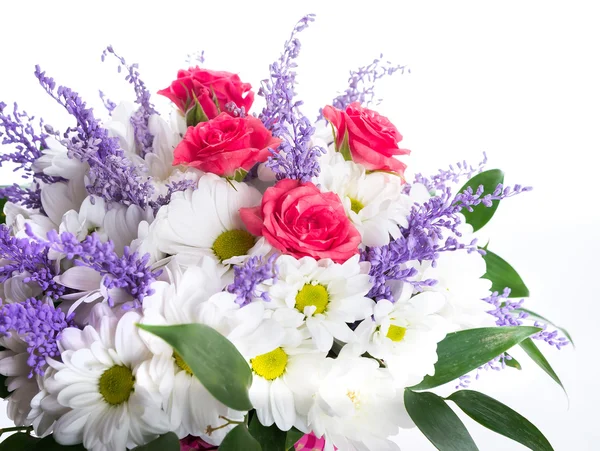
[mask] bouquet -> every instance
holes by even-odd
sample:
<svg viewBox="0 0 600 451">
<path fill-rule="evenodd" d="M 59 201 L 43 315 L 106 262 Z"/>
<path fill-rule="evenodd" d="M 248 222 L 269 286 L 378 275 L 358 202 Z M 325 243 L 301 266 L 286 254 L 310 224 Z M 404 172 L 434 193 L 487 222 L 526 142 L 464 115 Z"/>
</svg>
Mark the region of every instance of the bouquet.
<svg viewBox="0 0 600 451">
<path fill-rule="evenodd" d="M 501 402 L 469 388 L 471 377 L 489 369 L 521 369 L 508 350 L 517 345 L 557 383 L 561 382 L 537 345 L 545 343 L 559 349 L 570 342 L 567 333 L 522 306 L 529 290 L 514 269 L 473 235 L 493 218 L 501 200 L 529 191 L 530 187 L 504 185 L 504 172 L 462 162 L 432 176 L 405 177 L 407 150 L 398 146 L 403 137 L 393 123 L 373 109 L 375 81 L 406 69 L 379 60 L 350 73 L 349 88 L 309 119 L 295 93 L 296 59 L 300 50 L 298 35 L 315 19 L 311 14 L 301 19 L 257 92 L 265 107 L 254 109 L 255 91 L 236 74 L 205 68 L 203 53 L 158 94 L 172 101 L 171 115 L 160 116 L 138 70 L 108 46 L 101 59 L 114 58 L 135 91 L 136 101 L 116 104 L 100 93 L 106 112 L 102 119 L 72 89 L 59 85 L 38 66 L 34 74 L 42 88 L 73 117 L 71 127 L 61 131 L 17 108 L 0 103 L 1 162 L 14 164 L 29 181 L 1 188 L 4 224 L 0 226 L 0 389 L 15 427 L 4 428 L 0 450 L 73 450 L 118 451 L 129 449 L 170 451 L 208 449 L 282 451 L 292 449 L 397 451 L 402 429 L 416 427 L 440 450 L 477 450 L 465 426 L 448 405 L 452 402 L 477 422 L 534 450 L 552 450 L 550 443 L 532 423 Z M 457 388 L 447 398 L 430 391 L 448 382 Z"/>
</svg>

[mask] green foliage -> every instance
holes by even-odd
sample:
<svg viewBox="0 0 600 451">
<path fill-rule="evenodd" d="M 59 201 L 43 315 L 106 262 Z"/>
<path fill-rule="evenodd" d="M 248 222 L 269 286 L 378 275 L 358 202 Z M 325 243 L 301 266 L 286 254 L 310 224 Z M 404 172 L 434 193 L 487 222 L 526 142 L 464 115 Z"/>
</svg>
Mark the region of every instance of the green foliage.
<svg viewBox="0 0 600 451">
<path fill-rule="evenodd" d="M 497 186 L 504 181 L 504 175 L 502 171 L 497 169 L 493 169 L 479 173 L 466 182 L 459 192 L 462 192 L 470 186 L 475 194 L 479 186 L 483 185 L 484 189 L 482 196 L 493 193 Z M 473 211 L 471 212 L 464 208 L 461 212 L 465 217 L 467 223 L 472 225 L 474 231 L 479 230 L 489 222 L 495 213 L 499 205 L 499 201 L 492 201 L 492 207 L 487 207 L 482 203 L 473 207 Z"/>
</svg>

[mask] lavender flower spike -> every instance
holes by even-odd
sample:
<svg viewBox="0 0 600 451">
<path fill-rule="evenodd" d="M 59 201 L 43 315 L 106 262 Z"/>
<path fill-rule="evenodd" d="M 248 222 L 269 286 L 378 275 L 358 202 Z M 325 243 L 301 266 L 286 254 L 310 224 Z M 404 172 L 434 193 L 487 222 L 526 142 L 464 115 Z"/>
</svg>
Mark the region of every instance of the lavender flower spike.
<svg viewBox="0 0 600 451">
<path fill-rule="evenodd" d="M 73 320 L 74 314 L 67 316 L 59 308 L 55 308 L 51 301 L 46 302 L 30 298 L 24 302 L 0 305 L 0 336 L 7 337 L 15 333 L 26 343 L 29 356 L 27 363 L 32 369 L 28 376 L 30 379 L 35 374 L 43 375 L 46 364 L 46 357 L 55 358 L 60 357 L 60 352 L 57 344 L 63 330 L 74 325 Z"/>
<path fill-rule="evenodd" d="M 263 258 L 257 256 L 249 258 L 245 265 L 234 267 L 234 282 L 227 287 L 227 291 L 237 295 L 236 303 L 243 307 L 251 302 L 255 299 L 259 298 L 269 302 L 270 300 L 266 291 L 259 293 L 259 286 L 266 282 L 276 283 L 277 279 L 277 268 L 275 264 L 277 256 L 273 255 L 265 262 Z"/>
<path fill-rule="evenodd" d="M 296 179 L 305 182 L 310 180 L 318 175 L 320 171 L 317 157 L 326 151 L 318 146 L 310 146 L 311 137 L 315 131 L 310 122 L 299 110 L 303 102 L 294 99 L 295 94 L 296 74 L 293 69 L 297 67 L 295 62 L 300 50 L 300 42 L 295 35 L 308 27 L 309 23 L 314 21 L 314 15 L 307 15 L 296 24 L 290 38 L 285 44 L 284 51 L 280 58 L 270 66 L 270 79 L 263 81 L 258 94 L 265 97 L 266 105 L 259 117 L 267 128 L 272 131 L 273 135 L 280 137 L 283 141 L 278 149 L 272 149 L 273 154 L 266 163 L 276 174 L 278 180 L 285 178 Z"/>
</svg>

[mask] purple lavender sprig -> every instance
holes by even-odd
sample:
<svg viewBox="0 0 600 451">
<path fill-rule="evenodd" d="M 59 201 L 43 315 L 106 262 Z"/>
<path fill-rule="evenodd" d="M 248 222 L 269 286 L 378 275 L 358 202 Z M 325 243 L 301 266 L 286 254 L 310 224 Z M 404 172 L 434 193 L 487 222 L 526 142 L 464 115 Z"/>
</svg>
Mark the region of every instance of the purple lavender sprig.
<svg viewBox="0 0 600 451">
<path fill-rule="evenodd" d="M 325 150 L 317 146 L 310 146 L 311 137 L 315 131 L 309 120 L 300 112 L 299 108 L 304 102 L 294 99 L 295 95 L 296 74 L 294 70 L 297 66 L 294 60 L 298 57 L 301 46 L 300 42 L 296 35 L 308 27 L 315 19 L 313 14 L 304 17 L 297 23 L 290 37 L 284 47 L 284 51 L 278 60 L 270 65 L 270 79 L 262 81 L 258 94 L 265 98 L 266 105 L 259 117 L 267 129 L 271 130 L 274 135 L 284 140 L 278 149 L 272 149 L 272 155 L 266 164 L 276 173 L 277 180 L 285 178 L 296 179 L 304 182 L 309 181 L 320 173 L 318 158 Z"/>
<path fill-rule="evenodd" d="M 130 121 L 134 129 L 134 134 L 138 153 L 143 157 L 148 153 L 152 152 L 153 148 L 153 136 L 150 132 L 148 126 L 148 122 L 151 115 L 158 114 L 154 106 L 150 101 L 150 93 L 141 79 L 138 69 L 138 63 L 128 65 L 125 59 L 117 54 L 114 50 L 112 46 L 108 46 L 102 54 L 101 58 L 103 62 L 108 54 L 114 55 L 119 61 L 118 72 L 120 73 L 123 67 L 127 72 L 125 79 L 134 86 L 136 97 L 135 103 L 139 105 L 138 109 L 132 116 Z"/>
<path fill-rule="evenodd" d="M 110 137 L 107 130 L 101 126 L 100 121 L 94 117 L 92 108 L 86 108 L 86 103 L 72 89 L 62 86 L 56 87 L 55 81 L 47 75 L 36 65 L 35 75 L 46 92 L 70 113 L 77 120 L 77 127 L 68 129 L 61 143 L 67 147 L 69 157 L 89 164 L 90 168 L 88 175 L 90 182 L 86 187 L 89 194 L 100 196 L 108 202 L 114 202 L 126 205 L 138 205 L 144 209 L 152 192 L 152 187 L 147 179 L 143 180 L 137 168 L 126 158 L 117 138 Z"/>
<path fill-rule="evenodd" d="M 487 162 L 487 156 L 485 152 L 483 154 L 483 160 L 476 166 L 470 165 L 465 161 L 456 163 L 456 168 L 451 164 L 447 170 L 439 169 L 437 174 L 435 174 L 429 177 L 426 177 L 419 173 L 415 175 L 414 183 L 419 183 L 425 185 L 429 192 L 434 192 L 447 189 L 447 182 L 458 183 L 462 178 L 470 179 L 474 174 L 482 172 Z M 405 187 L 405 191 L 410 190 L 410 186 L 408 183 Z"/>
<path fill-rule="evenodd" d="M 34 374 L 43 375 L 47 363 L 46 358 L 60 358 L 60 352 L 57 343 L 60 339 L 62 332 L 65 328 L 74 326 L 74 313 L 68 316 L 59 308 L 55 308 L 52 302 L 46 302 L 30 298 L 23 302 L 0 305 L 0 336 L 9 337 L 15 332 L 26 343 L 29 356 L 26 364 L 32 368 L 28 376 L 32 378 Z"/>
<path fill-rule="evenodd" d="M 406 71 L 410 74 L 410 69 L 404 65 L 392 65 L 391 61 L 382 62 L 383 53 L 370 64 L 366 66 L 360 67 L 356 70 L 350 72 L 350 76 L 348 80 L 348 86 L 345 91 L 333 100 L 332 104 L 336 109 L 345 110 L 347 106 L 354 102 L 358 102 L 364 106 L 369 106 L 374 100 L 374 89 L 377 81 L 387 75 L 391 75 L 399 71 L 402 75 Z M 321 119 L 322 115 L 318 117 Z"/>
<path fill-rule="evenodd" d="M 123 289 L 133 297 L 135 306 L 140 306 L 145 297 L 150 295 L 155 291 L 150 287 L 162 271 L 152 271 L 148 263 L 150 255 L 139 256 L 138 252 L 131 252 L 130 247 L 125 247 L 122 258 L 115 251 L 112 241 L 102 242 L 96 233 L 89 235 L 80 243 L 72 233 L 64 232 L 59 235 L 54 229 L 47 234 L 48 241 L 42 244 L 48 248 L 66 255 L 66 259 L 73 260 L 75 265 L 91 268 L 103 276 L 103 286 L 109 290 L 116 288 Z M 111 307 L 115 304 L 109 295 L 107 302 Z M 32 234 L 31 229 L 27 228 L 27 233 Z"/>
<path fill-rule="evenodd" d="M 266 282 L 276 283 L 278 274 L 278 270 L 275 261 L 278 255 L 273 255 L 267 259 L 259 256 L 251 257 L 242 265 L 234 267 L 234 279 L 233 283 L 227 286 L 227 291 L 236 295 L 237 297 L 235 302 L 242 307 L 250 303 L 256 299 L 261 299 L 269 303 L 270 299 L 266 291 L 259 292 L 258 286 Z"/>
<path fill-rule="evenodd" d="M 48 256 L 48 249 L 41 243 L 35 240 L 30 240 L 26 238 L 19 238 L 11 236 L 9 228 L 4 225 L 0 225 L 0 283 L 3 283 L 16 274 L 25 274 L 24 283 L 35 282 L 40 288 L 43 295 L 56 300 L 64 293 L 65 288 L 57 283 L 54 278 L 57 274 L 55 270 L 55 266 Z"/>
<path fill-rule="evenodd" d="M 108 112 L 111 117 L 114 110 L 117 106 L 115 102 L 111 101 L 105 94 L 102 90 L 99 90 L 99 96 L 104 105 Z"/>
<path fill-rule="evenodd" d="M 197 187 L 197 182 L 193 180 L 188 179 L 184 180 L 176 181 L 172 183 L 167 185 L 167 193 L 164 195 L 160 195 L 155 201 L 151 201 L 149 204 L 153 211 L 155 215 L 161 207 L 170 203 L 173 194 L 180 191 L 184 191 L 188 189 Z"/>
<path fill-rule="evenodd" d="M 197 51 L 187 55 L 186 62 L 187 66 L 199 65 L 203 65 L 205 61 L 204 50 L 200 51 Z"/>
</svg>

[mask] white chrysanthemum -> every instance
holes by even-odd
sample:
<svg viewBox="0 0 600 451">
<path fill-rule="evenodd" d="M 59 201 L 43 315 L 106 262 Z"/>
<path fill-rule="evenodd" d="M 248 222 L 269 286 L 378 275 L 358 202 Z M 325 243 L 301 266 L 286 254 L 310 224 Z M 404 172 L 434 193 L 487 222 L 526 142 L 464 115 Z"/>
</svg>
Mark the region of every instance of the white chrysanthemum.
<svg viewBox="0 0 600 451">
<path fill-rule="evenodd" d="M 449 326 L 445 320 L 439 313 L 445 305 L 445 299 L 442 294 L 433 292 L 421 293 L 411 297 L 412 289 L 407 283 L 403 294 L 393 303 L 387 300 L 381 300 L 375 305 L 373 317 L 362 322 L 356 329 L 356 333 L 366 352 L 377 358 L 383 359 L 393 375 L 398 387 L 405 387 L 413 385 L 421 381 L 426 374 L 434 375 L 434 365 L 437 360 L 437 343 L 444 338 L 448 330 Z"/>
<path fill-rule="evenodd" d="M 87 326 L 82 330 L 71 328 L 65 329 L 59 342 L 63 362 L 47 359 L 56 372 L 52 377 L 45 380 L 45 388 L 59 404 L 71 410 L 58 419 L 54 428 L 54 438 L 60 445 L 71 445 L 82 443 L 86 449 L 96 451 L 107 451 L 122 450 L 144 444 L 169 430 L 169 423 L 160 405 L 160 396 L 142 385 L 136 376 L 139 366 L 151 355 L 139 336 L 135 324 L 139 322 L 140 315 L 131 311 L 124 314 L 120 320 L 112 315 L 109 309 L 100 304 L 95 308 L 102 311 L 96 315 L 97 324 Z"/>
<path fill-rule="evenodd" d="M 193 265 L 203 257 L 211 257 L 224 264 L 239 262 L 233 257 L 242 257 L 253 252 L 253 248 L 257 243 L 257 238 L 249 233 L 240 218 L 239 209 L 243 207 L 252 207 L 260 204 L 261 196 L 258 190 L 246 184 L 223 179 L 215 174 L 205 174 L 198 183 L 198 188 L 175 193 L 172 197 L 170 204 L 162 207 L 149 231 L 154 235 L 149 240 L 156 244 L 162 253 L 175 256 L 182 264 Z M 264 247 L 264 240 L 258 240 L 260 247 Z"/>
<path fill-rule="evenodd" d="M 367 174 L 364 167 L 351 161 L 345 161 L 341 154 L 337 153 L 331 156 L 329 164 L 321 167 L 319 178 L 321 188 L 325 191 L 332 191 L 339 195 L 348 216 L 361 234 L 363 244 L 367 246 L 380 246 L 388 244 L 391 236 L 394 240 L 400 236 L 399 226 L 406 227 L 409 213 L 413 203 L 410 197 L 402 193 L 403 187 L 401 178 L 393 174 L 378 172 Z"/>
<path fill-rule="evenodd" d="M 7 377 L 5 382 L 7 390 L 12 394 L 6 399 L 8 403 L 7 416 L 17 425 L 31 425 L 33 421 L 28 418 L 31 412 L 31 401 L 40 391 L 40 389 L 37 378 L 28 378 L 32 368 L 26 363 L 29 356 L 27 349 L 27 344 L 14 335 L 0 338 L 0 345 L 3 349 L 0 353 L 0 374 Z"/>
<path fill-rule="evenodd" d="M 417 263 L 410 263 L 419 270 L 418 280 L 434 279 L 438 282 L 430 287 L 424 287 L 428 291 L 434 291 L 443 294 L 446 300 L 445 306 L 440 312 L 453 326 L 454 330 L 493 326 L 494 322 L 493 316 L 487 313 L 490 309 L 490 305 L 481 299 L 490 295 L 491 281 L 480 278 L 486 273 L 486 264 L 482 256 L 476 252 L 469 253 L 463 250 L 448 252 L 441 252 L 436 262 L 436 267 L 432 267 L 431 262 L 426 261 L 421 264 Z"/>
<path fill-rule="evenodd" d="M 265 321 L 264 307 L 258 302 L 242 307 L 235 303 L 235 295 L 221 291 L 224 287 L 223 268 L 210 258 L 203 258 L 197 267 L 193 266 L 184 270 L 173 260 L 165 269 L 168 281 L 158 281 L 153 284 L 154 294 L 146 298 L 143 303 L 144 315 L 142 323 L 154 325 L 169 325 L 195 323 L 206 324 L 216 329 L 233 342 L 244 353 L 257 354 L 271 350 L 283 334 L 283 330 L 273 321 Z M 216 400 L 192 374 L 190 368 L 168 344 L 156 336 L 142 332 L 142 336 L 154 354 L 153 358 L 140 367 L 137 376 L 151 384 L 161 393 L 163 405 L 173 428 L 180 438 L 189 435 L 199 436 L 211 444 L 219 444 L 234 425 L 220 428 L 225 423 L 220 416 L 235 420 L 243 420 L 244 413 L 233 410 Z"/>
<path fill-rule="evenodd" d="M 89 165 L 74 158 L 69 158 L 67 148 L 53 137 L 46 138 L 46 147 L 42 151 L 42 156 L 38 158 L 33 162 L 32 167 L 33 171 L 37 173 L 42 172 L 48 176 L 59 177 L 67 180 L 78 179 L 83 180 L 84 174 L 89 170 Z"/>
<path fill-rule="evenodd" d="M 306 365 L 304 377 L 304 385 L 313 387 L 314 393 L 313 402 L 300 408 L 307 408 L 307 429 L 313 431 L 316 436 L 325 438 L 326 444 L 324 450 L 333 451 L 334 446 L 341 450 L 350 451 L 399 451 L 398 446 L 387 438 L 398 433 L 399 427 L 409 427 L 413 425 L 403 405 L 403 391 L 396 388 L 393 378 L 388 369 L 379 367 L 379 363 L 372 359 L 358 356 L 343 349 L 337 359 L 326 358 L 320 365 L 311 366 Z"/>
<path fill-rule="evenodd" d="M 289 321 L 304 321 L 319 350 L 326 352 L 332 348 L 334 338 L 346 342 L 354 340 L 354 334 L 347 324 L 369 317 L 372 313 L 374 301 L 365 297 L 371 287 L 368 263 L 360 263 L 358 254 L 340 265 L 327 258 L 317 261 L 310 257 L 304 257 L 298 260 L 290 256 L 282 256 L 278 258 L 278 282 L 268 289 L 271 300 L 269 307 L 275 309 L 274 318 L 285 324 Z"/>
</svg>

